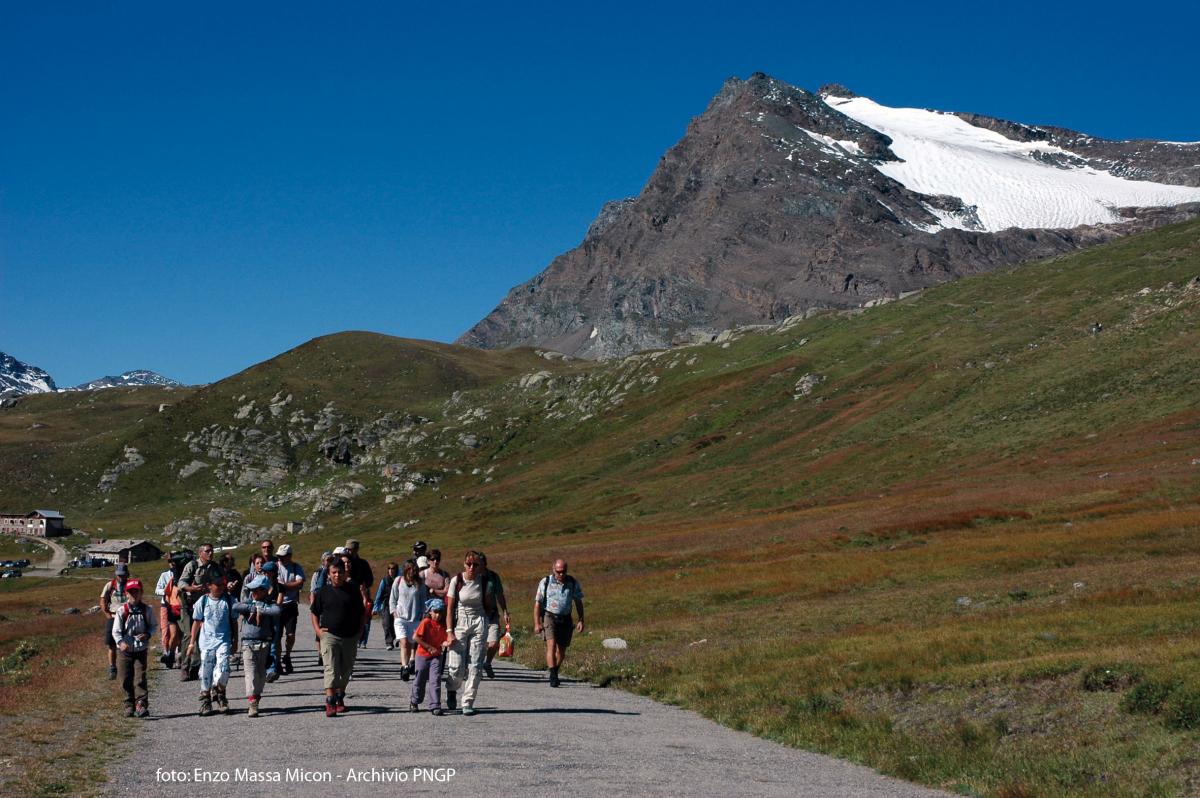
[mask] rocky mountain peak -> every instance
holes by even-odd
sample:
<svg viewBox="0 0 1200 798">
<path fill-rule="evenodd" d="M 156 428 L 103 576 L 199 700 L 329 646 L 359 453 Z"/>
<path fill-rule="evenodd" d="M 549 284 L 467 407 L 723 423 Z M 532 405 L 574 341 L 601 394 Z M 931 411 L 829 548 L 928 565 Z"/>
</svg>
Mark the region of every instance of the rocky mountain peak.
<svg viewBox="0 0 1200 798">
<path fill-rule="evenodd" d="M 606 204 L 578 247 L 560 256 L 530 281 L 513 289 L 499 307 L 459 338 L 459 343 L 488 348 L 533 345 L 583 357 L 611 357 L 700 337 L 743 324 L 771 323 L 815 308 L 850 308 L 957 277 L 1096 243 L 1120 234 L 1199 213 L 1200 194 L 1167 186 L 1124 190 L 1125 183 L 1089 177 L 1100 161 L 1075 161 L 1055 148 L 1032 143 L 1007 147 L 1015 169 L 1039 171 L 1039 177 L 1099 182 L 1108 195 L 1094 197 L 1072 183 L 1074 204 L 1025 217 L 1070 220 L 1081 208 L 1089 222 L 1005 225 L 1015 213 L 1010 197 L 989 194 L 989 172 L 973 167 L 974 150 L 955 146 L 954 137 L 991 136 L 968 119 L 916 109 L 888 109 L 833 83 L 815 94 L 759 72 L 746 79 L 731 78 L 663 158 L 637 197 Z M 1126 173 L 1168 162 L 1177 173 L 1200 158 L 1177 147 L 1168 158 L 1147 161 L 1136 147 L 1121 150 Z M 930 161 L 919 151 L 911 160 L 895 151 L 901 140 L 911 149 L 948 124 L 962 124 Z M 1111 197 L 1149 198 L 1150 210 L 1132 211 L 1137 202 L 1111 202 Z M 924 185 L 961 187 L 973 197 Z M 937 161 L 944 150 L 960 160 Z"/>
<path fill-rule="evenodd" d="M 38 367 L 27 364 L 8 354 L 0 351 L 0 396 L 17 396 L 35 393 L 51 392 L 56 390 L 56 385 L 48 373 Z"/>
</svg>

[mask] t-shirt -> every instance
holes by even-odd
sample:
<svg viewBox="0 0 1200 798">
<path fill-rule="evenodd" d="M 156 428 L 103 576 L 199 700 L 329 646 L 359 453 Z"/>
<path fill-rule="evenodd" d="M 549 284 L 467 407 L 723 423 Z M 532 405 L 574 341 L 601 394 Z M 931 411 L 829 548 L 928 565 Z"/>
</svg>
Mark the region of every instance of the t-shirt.
<svg viewBox="0 0 1200 798">
<path fill-rule="evenodd" d="M 197 559 L 189 561 L 184 568 L 178 581 L 178 585 L 182 587 L 193 586 L 200 586 L 205 588 L 204 593 L 191 593 L 186 591 L 182 591 L 183 601 L 190 609 L 201 596 L 207 593 L 207 585 L 213 580 L 224 577 L 224 570 L 216 561 L 210 560 L 206 565 Z"/>
<path fill-rule="evenodd" d="M 116 578 L 105 583 L 101 593 L 101 607 L 107 607 L 108 611 L 115 614 L 118 607 L 125 603 L 128 599 L 126 589 L 127 579 Z"/>
<path fill-rule="evenodd" d="M 415 635 L 434 644 L 436 648 L 430 649 L 422 642 L 418 643 L 417 651 L 419 655 L 431 658 L 440 656 L 442 643 L 447 639 L 447 631 L 444 625 L 436 621 L 431 617 L 426 617 L 421 621 L 416 630 Z"/>
<path fill-rule="evenodd" d="M 429 566 L 420 573 L 430 594 L 440 598 L 445 598 L 449 579 L 448 575 L 444 572 Z"/>
<path fill-rule="evenodd" d="M 277 560 L 277 574 L 278 580 L 281 584 L 285 582 L 293 581 L 298 578 L 304 580 L 305 576 L 305 572 L 302 566 L 298 563 L 293 561 L 290 565 L 285 565 L 282 560 Z M 301 589 L 302 588 L 298 587 L 293 589 L 281 588 L 283 593 L 283 603 L 294 603 L 298 601 Z"/>
<path fill-rule="evenodd" d="M 361 596 L 356 586 L 344 585 L 340 588 L 330 584 L 315 592 L 311 606 L 311 611 L 318 619 L 318 626 L 339 637 L 356 637 L 362 633 L 364 607 Z"/>
<path fill-rule="evenodd" d="M 165 602 L 170 598 L 166 594 L 167 587 L 170 582 L 174 572 L 169 568 L 161 573 L 157 581 L 155 591 L 155 595 Z"/>
<path fill-rule="evenodd" d="M 559 583 L 553 576 L 543 577 L 539 584 L 535 597 L 536 601 L 541 604 L 546 612 L 558 615 L 570 615 L 574 599 L 582 600 L 584 596 L 578 581 L 568 575 L 564 583 Z"/>
<path fill-rule="evenodd" d="M 233 627 L 233 598 L 226 594 L 215 600 L 209 595 L 202 596 L 193 608 L 193 621 L 203 621 L 198 641 L 201 650 L 221 642 L 232 643 Z"/>
<path fill-rule="evenodd" d="M 374 581 L 372 569 L 367 561 L 360 557 L 356 557 L 351 560 L 351 564 L 349 576 L 355 587 L 364 586 L 369 596 L 371 586 Z"/>
<path fill-rule="evenodd" d="M 458 586 L 459 582 L 457 578 L 450 580 L 450 585 L 447 596 L 456 600 L 456 609 L 464 608 L 476 614 L 484 614 L 484 585 L 482 579 L 478 578 L 471 580 L 463 579 L 461 590 Z"/>
</svg>

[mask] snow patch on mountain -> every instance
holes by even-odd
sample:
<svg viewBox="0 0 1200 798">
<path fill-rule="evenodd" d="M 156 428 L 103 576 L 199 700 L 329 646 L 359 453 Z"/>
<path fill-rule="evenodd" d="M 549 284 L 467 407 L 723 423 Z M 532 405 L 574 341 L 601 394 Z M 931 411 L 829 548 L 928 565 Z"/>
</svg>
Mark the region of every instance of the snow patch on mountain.
<svg viewBox="0 0 1200 798">
<path fill-rule="evenodd" d="M 117 387 L 152 386 L 171 387 L 180 387 L 181 383 L 149 370 L 133 370 L 117 376 L 107 376 L 82 384 L 75 386 L 69 390 L 96 390 Z"/>
<path fill-rule="evenodd" d="M 7 354 L 0 352 L 0 395 L 20 395 L 51 392 L 56 390 L 56 385 L 48 373 L 37 367 L 26 364 Z"/>
<path fill-rule="evenodd" d="M 1020 142 L 970 124 L 955 115 L 922 109 L 886 107 L 865 97 L 847 98 L 825 94 L 825 104 L 893 139 L 890 149 L 902 161 L 876 163 L 874 168 L 911 190 L 930 195 L 951 195 L 974 207 L 981 229 L 991 232 L 1011 228 L 1069 228 L 1081 225 L 1123 221 L 1116 209 L 1124 207 L 1160 207 L 1200 201 L 1200 188 L 1127 180 L 1087 166 L 1062 166 L 1039 160 L 1047 155 L 1074 156 L 1069 152 L 1046 142 Z M 932 210 L 945 228 L 979 229 L 958 216 Z"/>
</svg>

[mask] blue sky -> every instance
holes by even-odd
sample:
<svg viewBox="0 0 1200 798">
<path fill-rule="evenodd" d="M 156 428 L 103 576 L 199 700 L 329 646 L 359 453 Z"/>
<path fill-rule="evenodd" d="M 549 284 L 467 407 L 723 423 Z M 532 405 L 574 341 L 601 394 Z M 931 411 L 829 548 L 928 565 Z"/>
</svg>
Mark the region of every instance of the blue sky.
<svg viewBox="0 0 1200 798">
<path fill-rule="evenodd" d="M 436 9 L 421 3 L 19 3 L 1 0 L 0 10 L 0 271 L 0 349 L 45 369 L 63 385 L 135 368 L 149 368 L 190 383 L 216 380 L 322 334 L 355 328 L 450 342 L 559 253 L 577 244 L 603 201 L 637 194 L 658 160 L 728 77 L 760 70 L 810 90 L 835 80 L 884 103 L 975 111 L 1033 123 L 1052 123 L 1114 138 L 1200 139 L 1200 111 L 1191 57 L 1200 11 L 1101 4 L 896 4 L 683 4 L 459 3 Z"/>
</svg>

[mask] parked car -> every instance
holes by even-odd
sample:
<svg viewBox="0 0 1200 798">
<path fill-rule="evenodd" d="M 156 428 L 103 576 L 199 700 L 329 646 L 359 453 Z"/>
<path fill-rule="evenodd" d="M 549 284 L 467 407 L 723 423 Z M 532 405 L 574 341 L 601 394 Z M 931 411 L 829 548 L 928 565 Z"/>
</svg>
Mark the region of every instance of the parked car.
<svg viewBox="0 0 1200 798">
<path fill-rule="evenodd" d="M 17 569 L 9 569 L 0 573 L 0 578 L 18 578 L 22 576 L 22 572 Z"/>
</svg>

